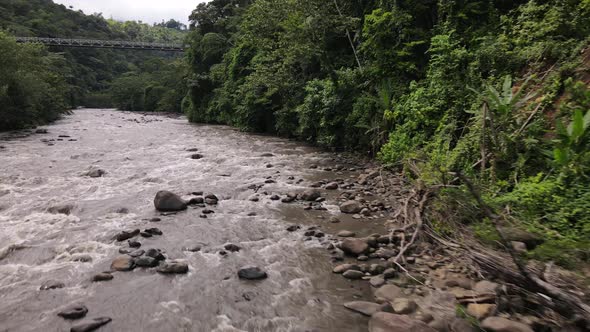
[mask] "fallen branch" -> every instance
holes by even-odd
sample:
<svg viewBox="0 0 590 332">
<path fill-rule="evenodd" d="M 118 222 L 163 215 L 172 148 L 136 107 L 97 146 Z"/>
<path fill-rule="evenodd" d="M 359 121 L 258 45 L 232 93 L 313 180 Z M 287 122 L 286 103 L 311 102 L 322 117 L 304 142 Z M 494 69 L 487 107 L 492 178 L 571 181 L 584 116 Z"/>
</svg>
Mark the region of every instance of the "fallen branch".
<svg viewBox="0 0 590 332">
<path fill-rule="evenodd" d="M 553 304 L 549 307 L 566 317 L 573 317 L 577 316 L 583 320 L 583 324 L 590 324 L 590 306 L 586 304 L 576 297 L 567 293 L 556 287 L 548 283 L 529 271 L 518 257 L 498 227 L 498 221 L 499 217 L 490 206 L 485 203 L 473 184 L 466 176 L 459 172 L 455 173 L 467 187 L 478 203 L 487 217 L 490 219 L 499 235 L 501 242 L 512 259 L 513 263 L 517 266 L 518 272 L 508 269 L 505 262 L 493 260 L 490 255 L 485 255 L 481 253 L 471 252 L 471 255 L 477 263 L 485 269 L 491 269 L 500 274 L 505 278 L 525 289 L 535 292 L 542 293 L 554 299 Z M 558 305 L 559 302 L 565 306 Z"/>
</svg>

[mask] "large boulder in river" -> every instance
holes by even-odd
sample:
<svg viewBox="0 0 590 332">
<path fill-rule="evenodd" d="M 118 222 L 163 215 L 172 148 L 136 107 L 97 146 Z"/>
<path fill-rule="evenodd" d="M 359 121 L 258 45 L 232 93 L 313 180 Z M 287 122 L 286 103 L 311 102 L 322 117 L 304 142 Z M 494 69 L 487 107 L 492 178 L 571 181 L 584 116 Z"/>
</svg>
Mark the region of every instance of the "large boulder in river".
<svg viewBox="0 0 590 332">
<path fill-rule="evenodd" d="M 381 312 L 376 312 L 369 321 L 369 332 L 406 332 L 410 331 L 415 332 L 436 332 L 436 330 L 430 327 L 421 321 L 413 319 L 407 316 Z"/>
<path fill-rule="evenodd" d="M 171 192 L 167 191 L 159 191 L 156 195 L 154 201 L 155 208 L 159 211 L 166 211 L 164 212 L 173 211 L 179 211 L 184 210 L 188 207 L 185 201 L 177 195 Z"/>
<path fill-rule="evenodd" d="M 362 209 L 363 207 L 361 203 L 353 200 L 350 200 L 340 205 L 340 209 L 342 213 L 353 214 L 359 213 Z"/>
</svg>

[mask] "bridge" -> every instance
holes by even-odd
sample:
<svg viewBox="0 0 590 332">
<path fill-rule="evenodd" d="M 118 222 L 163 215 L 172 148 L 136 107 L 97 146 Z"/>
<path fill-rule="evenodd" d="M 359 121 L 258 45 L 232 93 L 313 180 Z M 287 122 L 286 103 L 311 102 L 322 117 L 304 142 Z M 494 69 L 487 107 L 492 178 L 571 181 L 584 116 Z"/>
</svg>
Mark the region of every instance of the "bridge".
<svg viewBox="0 0 590 332">
<path fill-rule="evenodd" d="M 182 44 L 166 43 L 155 43 L 131 41 L 109 40 L 81 39 L 48 38 L 33 37 L 14 37 L 18 43 L 40 43 L 49 46 L 71 47 L 88 48 L 98 48 L 121 49 L 147 50 L 154 51 L 179 52 L 184 52 L 186 46 Z"/>
</svg>

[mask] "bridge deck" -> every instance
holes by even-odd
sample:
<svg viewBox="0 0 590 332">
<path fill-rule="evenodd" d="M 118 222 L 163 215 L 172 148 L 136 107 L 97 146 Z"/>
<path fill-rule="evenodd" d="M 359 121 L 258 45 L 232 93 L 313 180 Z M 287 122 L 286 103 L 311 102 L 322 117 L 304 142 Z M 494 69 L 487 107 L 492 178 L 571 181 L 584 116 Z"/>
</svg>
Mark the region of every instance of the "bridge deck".
<svg viewBox="0 0 590 332">
<path fill-rule="evenodd" d="M 74 47 L 91 48 L 131 49 L 144 50 L 166 51 L 175 52 L 184 52 L 184 45 L 180 44 L 166 43 L 159 43 L 137 42 L 131 41 L 109 40 L 77 39 L 51 38 L 29 37 L 15 37 L 17 42 L 22 43 L 39 43 L 50 46 Z"/>
</svg>

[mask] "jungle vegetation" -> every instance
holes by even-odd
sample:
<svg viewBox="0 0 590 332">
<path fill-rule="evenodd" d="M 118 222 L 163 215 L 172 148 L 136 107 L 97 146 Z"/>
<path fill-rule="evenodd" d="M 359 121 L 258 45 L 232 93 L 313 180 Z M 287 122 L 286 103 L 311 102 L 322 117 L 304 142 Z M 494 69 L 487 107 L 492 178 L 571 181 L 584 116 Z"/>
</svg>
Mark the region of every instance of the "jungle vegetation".
<svg viewBox="0 0 590 332">
<path fill-rule="evenodd" d="M 495 242 L 490 223 L 451 174 L 459 171 L 471 178 L 482 190 L 486 200 L 501 214 L 505 224 L 527 230 L 541 238 L 542 243 L 527 253 L 531 258 L 551 259 L 568 266 L 590 259 L 590 107 L 589 72 L 590 0 L 478 0 L 474 1 L 396 0 L 360 1 L 338 0 L 214 0 L 198 6 L 191 16 L 189 93 L 182 105 L 191 121 L 228 124 L 249 131 L 266 132 L 299 139 L 325 147 L 358 151 L 377 158 L 388 166 L 406 170 L 410 177 L 429 185 L 454 185 L 442 190 L 438 198 L 446 220 L 470 225 L 484 241 Z M 459 206 L 458 213 L 449 215 L 449 206 Z"/>
<path fill-rule="evenodd" d="M 2 114 L 0 130 L 16 129 L 43 123 L 54 119 L 61 113 L 76 106 L 97 107 L 114 107 L 135 111 L 158 111 L 179 112 L 182 99 L 186 93 L 184 79 L 185 63 L 182 57 L 174 54 L 124 50 L 96 49 L 80 49 L 23 45 L 16 44 L 10 36 L 40 37 L 81 38 L 182 43 L 187 33 L 185 25 L 173 19 L 152 25 L 134 21 L 121 22 L 104 18 L 100 13 L 89 15 L 71 9 L 48 0 L 11 0 L 0 2 L 0 42 L 3 61 L 0 68 L 3 72 L 0 83 L 0 110 Z M 60 101 L 49 102 L 40 96 L 50 96 Z M 37 84 L 30 84 L 31 77 L 35 77 Z M 139 92 L 132 88 L 141 87 Z"/>
</svg>

